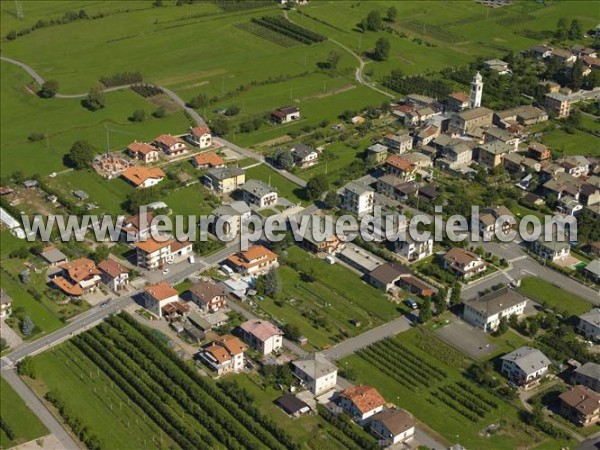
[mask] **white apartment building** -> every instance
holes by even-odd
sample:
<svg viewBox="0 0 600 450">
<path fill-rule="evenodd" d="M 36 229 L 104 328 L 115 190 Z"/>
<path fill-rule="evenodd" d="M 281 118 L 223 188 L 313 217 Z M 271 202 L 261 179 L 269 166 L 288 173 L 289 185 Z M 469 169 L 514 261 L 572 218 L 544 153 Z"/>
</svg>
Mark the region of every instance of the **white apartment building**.
<svg viewBox="0 0 600 450">
<path fill-rule="evenodd" d="M 485 331 L 495 331 L 498 327 L 502 318 L 504 317 L 508 318 L 513 315 L 519 316 L 523 315 L 528 299 L 510 288 L 503 288 L 483 296 L 464 303 L 464 320 L 472 325 Z"/>
</svg>

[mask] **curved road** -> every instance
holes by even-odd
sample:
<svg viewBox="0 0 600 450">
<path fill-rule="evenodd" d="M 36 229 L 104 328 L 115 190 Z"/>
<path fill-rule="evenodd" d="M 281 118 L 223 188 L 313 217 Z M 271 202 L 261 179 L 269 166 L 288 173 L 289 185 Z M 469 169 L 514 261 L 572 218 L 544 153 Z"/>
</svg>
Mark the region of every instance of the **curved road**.
<svg viewBox="0 0 600 450">
<path fill-rule="evenodd" d="M 160 89 L 187 112 L 190 115 L 197 125 L 205 125 L 204 119 L 193 109 L 187 106 L 185 101 L 174 92 L 167 88 L 161 86 L 148 83 L 148 85 L 156 87 Z M 31 67 L 20 61 L 7 57 L 1 56 L 0 60 L 13 64 L 21 68 L 25 71 L 40 85 L 44 83 L 45 79 Z M 85 98 L 88 94 L 87 93 L 69 94 L 63 94 L 57 93 L 55 97 L 57 98 L 70 99 Z M 125 84 L 127 85 L 116 86 L 103 89 L 102 92 L 111 92 L 128 89 L 133 85 L 131 84 Z"/>
</svg>

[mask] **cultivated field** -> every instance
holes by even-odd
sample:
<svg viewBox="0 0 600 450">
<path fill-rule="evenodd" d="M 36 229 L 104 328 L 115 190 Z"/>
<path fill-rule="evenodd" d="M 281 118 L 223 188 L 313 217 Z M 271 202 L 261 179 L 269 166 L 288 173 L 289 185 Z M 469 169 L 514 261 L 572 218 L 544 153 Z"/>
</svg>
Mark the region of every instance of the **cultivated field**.
<svg viewBox="0 0 600 450">
<path fill-rule="evenodd" d="M 77 421 L 87 429 L 80 438 L 85 442 L 94 442 L 105 448 L 179 447 L 204 449 L 217 448 L 298 448 L 287 433 L 245 400 L 243 391 L 236 391 L 220 386 L 198 374 L 195 368 L 182 360 L 150 332 L 128 315 L 116 316 L 52 351 L 33 358 L 40 380 L 28 380 L 40 395 L 45 395 L 63 410 L 63 418 Z"/>
<path fill-rule="evenodd" d="M 352 370 L 360 382 L 364 382 L 377 387 L 385 398 L 390 399 L 444 436 L 450 444 L 457 441 L 468 448 L 491 449 L 510 449 L 532 446 L 551 449 L 561 445 L 521 423 L 518 417 L 518 408 L 484 391 L 462 373 L 470 363 L 467 357 L 441 341 L 428 342 L 433 337 L 418 329 L 413 329 L 387 341 L 383 341 L 341 361 L 340 367 Z M 480 435 L 491 424 L 500 424 L 500 428 L 490 438 Z"/>
<path fill-rule="evenodd" d="M 341 265 L 327 266 L 326 262 L 313 256 L 296 246 L 292 246 L 287 251 L 284 265 L 279 269 L 282 285 L 282 292 L 278 296 L 277 301 L 268 298 L 259 302 L 259 307 L 273 316 L 276 320 L 296 325 L 312 346 L 318 348 L 335 343 L 395 318 L 400 314 L 398 306 L 391 302 L 379 291 L 360 280 L 357 275 Z M 353 319 L 361 322 L 361 327 L 355 327 L 351 322 Z M 305 277 L 310 277 L 312 281 L 306 281 Z"/>
</svg>

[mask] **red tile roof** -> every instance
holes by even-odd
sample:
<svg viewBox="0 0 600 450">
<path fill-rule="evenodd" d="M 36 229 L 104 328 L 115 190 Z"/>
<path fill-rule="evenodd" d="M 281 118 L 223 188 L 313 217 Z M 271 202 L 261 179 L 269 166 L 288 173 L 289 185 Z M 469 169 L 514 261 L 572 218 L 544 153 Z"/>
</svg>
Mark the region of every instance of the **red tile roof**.
<svg viewBox="0 0 600 450">
<path fill-rule="evenodd" d="M 126 148 L 131 152 L 146 155 L 152 152 L 158 152 L 158 150 L 150 144 L 138 142 L 137 141 L 132 143 Z"/>
<path fill-rule="evenodd" d="M 153 297 L 155 300 L 160 301 L 167 299 L 174 296 L 178 296 L 178 292 L 172 287 L 167 283 L 163 281 L 157 284 L 144 287 L 144 291 Z"/>
<path fill-rule="evenodd" d="M 205 153 L 194 156 L 194 161 L 197 166 L 207 166 L 214 167 L 221 166 L 225 165 L 225 161 L 221 157 L 215 153 Z"/>
<path fill-rule="evenodd" d="M 349 399 L 355 405 L 360 412 L 364 414 L 382 406 L 385 404 L 385 400 L 375 388 L 365 385 L 361 385 L 348 388 L 341 392 L 340 397 Z"/>
<path fill-rule="evenodd" d="M 134 167 L 130 167 L 121 173 L 121 176 L 134 185 L 139 186 L 147 180 L 151 178 L 163 178 L 166 176 L 162 169 L 158 168 L 141 167 L 137 166 L 132 166 Z"/>
<path fill-rule="evenodd" d="M 128 270 L 124 268 L 121 264 L 113 260 L 107 259 L 100 262 L 98 266 L 100 270 L 108 275 L 112 278 L 115 278 L 124 273 L 128 273 Z"/>
<path fill-rule="evenodd" d="M 407 160 L 399 156 L 395 155 L 390 155 L 386 160 L 386 164 L 396 168 L 404 172 L 409 172 L 415 169 L 414 165 Z"/>
</svg>

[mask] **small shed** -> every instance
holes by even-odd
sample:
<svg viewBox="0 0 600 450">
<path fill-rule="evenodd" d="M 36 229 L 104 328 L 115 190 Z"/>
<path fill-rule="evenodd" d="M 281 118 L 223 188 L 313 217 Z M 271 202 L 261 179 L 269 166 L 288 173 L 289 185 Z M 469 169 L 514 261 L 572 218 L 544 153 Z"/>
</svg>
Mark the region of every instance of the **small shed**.
<svg viewBox="0 0 600 450">
<path fill-rule="evenodd" d="M 297 417 L 304 414 L 310 412 L 310 408 L 308 404 L 296 397 L 291 393 L 287 393 L 275 400 L 275 404 L 281 408 L 285 412 L 289 415 L 293 417 Z"/>
</svg>

